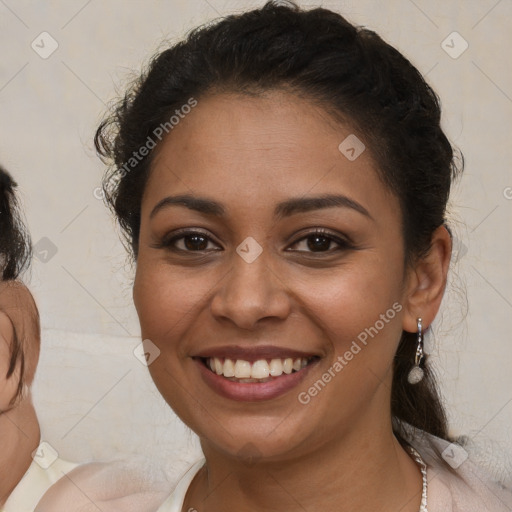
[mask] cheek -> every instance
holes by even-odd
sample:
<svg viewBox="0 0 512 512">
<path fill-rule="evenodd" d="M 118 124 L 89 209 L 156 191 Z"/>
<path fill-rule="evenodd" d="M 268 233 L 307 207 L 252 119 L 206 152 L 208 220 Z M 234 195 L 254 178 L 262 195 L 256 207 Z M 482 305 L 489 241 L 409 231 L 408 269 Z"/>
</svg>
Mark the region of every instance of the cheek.
<svg viewBox="0 0 512 512">
<path fill-rule="evenodd" d="M 314 323 L 319 327 L 318 337 L 329 345 L 330 352 L 322 369 L 322 376 L 328 384 L 324 387 L 317 384 L 318 374 L 303 385 L 299 399 L 301 404 L 308 403 L 316 414 L 327 417 L 322 427 L 326 431 L 339 429 L 341 424 L 351 424 L 378 393 L 378 401 L 384 408 L 388 400 L 386 393 L 389 385 L 390 371 L 402 330 L 401 312 L 403 308 L 401 292 L 401 270 L 390 267 L 386 273 L 380 266 L 364 265 L 364 270 L 348 269 L 322 281 L 311 280 L 308 287 L 304 282 L 301 294 L 309 300 L 304 306 L 306 311 L 315 317 Z M 344 405 L 333 409 L 333 403 Z"/>
<path fill-rule="evenodd" d="M 349 336 L 355 336 L 366 327 L 373 324 L 396 302 L 401 302 L 401 269 L 377 264 L 372 265 L 365 262 L 358 262 L 336 270 L 321 278 L 318 274 L 310 279 L 295 279 L 295 290 L 297 295 L 304 304 L 305 311 L 316 317 L 319 325 L 331 330 L 332 334 L 343 339 Z"/>
<path fill-rule="evenodd" d="M 155 385 L 166 402 L 187 425 L 192 426 L 197 424 L 196 407 L 200 400 L 190 398 L 195 396 L 192 385 L 186 393 L 191 372 L 191 365 L 195 365 L 187 355 L 187 337 L 189 330 L 200 323 L 198 316 L 208 292 L 215 280 L 211 280 L 204 272 L 191 270 L 187 272 L 182 269 L 177 270 L 166 264 L 140 259 L 137 265 L 133 291 L 133 298 L 140 322 L 142 338 L 151 340 L 160 350 L 159 356 L 147 367 Z"/>
<path fill-rule="evenodd" d="M 401 312 L 403 308 L 401 287 L 402 269 L 397 263 L 384 265 L 382 261 L 373 261 L 373 265 L 363 257 L 359 262 L 346 266 L 328 278 L 304 280 L 297 292 L 304 300 L 304 309 L 318 328 L 317 336 L 325 342 L 329 352 L 325 370 L 338 362 L 333 372 L 338 376 L 329 392 L 324 395 L 324 399 L 332 398 L 332 394 L 343 397 L 349 411 L 352 408 L 348 405 L 354 400 L 353 407 L 357 407 L 361 397 L 371 395 L 380 382 L 386 380 L 402 331 Z"/>
<path fill-rule="evenodd" d="M 211 283 L 203 272 L 191 270 L 190 272 L 175 269 L 164 263 L 140 260 L 137 265 L 133 291 L 133 299 L 139 318 L 143 337 L 151 339 L 157 344 L 171 341 L 179 336 L 180 331 L 187 323 L 186 318 L 194 315 L 194 311 L 200 307 L 205 298 Z"/>
</svg>

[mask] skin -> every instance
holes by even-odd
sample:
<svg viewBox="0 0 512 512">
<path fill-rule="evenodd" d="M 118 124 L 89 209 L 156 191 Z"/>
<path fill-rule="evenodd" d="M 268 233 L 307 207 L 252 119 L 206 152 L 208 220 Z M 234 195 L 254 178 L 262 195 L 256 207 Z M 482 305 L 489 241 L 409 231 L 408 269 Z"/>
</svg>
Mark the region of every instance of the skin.
<svg viewBox="0 0 512 512">
<path fill-rule="evenodd" d="M 437 314 L 445 286 L 451 248 L 450 237 L 443 227 L 433 234 L 431 252 L 411 268 L 404 268 L 404 249 L 398 200 L 380 181 L 369 149 L 350 162 L 337 147 L 354 129 L 333 122 L 318 106 L 284 92 L 273 91 L 257 98 L 223 94 L 206 97 L 175 127 L 158 149 L 142 200 L 139 248 L 133 293 L 144 339 L 150 339 L 162 352 L 148 368 L 161 394 L 187 425 L 199 435 L 207 462 L 188 490 L 183 510 L 213 511 L 256 510 L 390 511 L 417 512 L 420 504 L 421 475 L 417 466 L 393 436 L 390 416 L 391 364 L 403 329 L 415 333 L 417 317 L 422 317 L 426 329 Z M 244 346 L 272 345 L 320 355 L 320 359 L 300 386 L 272 400 L 251 403 L 223 398 L 204 383 L 192 356 L 212 346 L 235 345 Z M 296 397 L 319 379 L 346 352 L 359 333 L 376 322 L 396 302 L 403 309 L 305 406 Z M 274 206 L 287 199 L 341 193 L 365 207 L 370 218 L 348 207 L 322 208 L 275 219 Z M 204 214 L 173 204 L 150 216 L 154 207 L 165 197 L 179 194 L 206 197 L 224 205 L 225 217 Z M 193 252 L 183 239 L 176 242 L 181 252 L 162 246 L 163 238 L 181 228 L 201 229 L 211 239 L 203 252 Z M 322 253 L 310 248 L 305 237 L 319 227 L 341 238 L 349 237 L 355 248 L 339 246 L 333 241 Z M 256 260 L 249 264 L 234 250 L 249 235 L 264 249 Z"/>
<path fill-rule="evenodd" d="M 39 355 L 40 340 L 37 309 L 29 290 L 21 283 L 16 281 L 0 282 L 0 449 L 0 507 L 4 504 L 29 467 L 32 461 L 32 452 L 37 448 L 40 438 L 40 429 L 28 386 L 30 385 L 33 379 Z M 25 356 L 25 382 L 27 386 L 21 398 L 11 405 L 11 400 L 16 394 L 20 373 L 19 365 L 11 377 L 5 378 L 9 364 L 14 331 L 14 325 L 19 336 L 24 335 L 25 339 L 30 340 L 30 345 L 23 348 Z"/>
</svg>

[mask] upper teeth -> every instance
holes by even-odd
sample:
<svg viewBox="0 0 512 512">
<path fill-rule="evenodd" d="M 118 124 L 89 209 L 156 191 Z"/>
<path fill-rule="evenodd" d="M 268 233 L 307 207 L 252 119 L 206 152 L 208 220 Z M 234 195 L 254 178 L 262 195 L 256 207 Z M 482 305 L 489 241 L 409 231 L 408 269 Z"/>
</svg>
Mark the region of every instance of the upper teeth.
<svg viewBox="0 0 512 512">
<path fill-rule="evenodd" d="M 306 366 L 310 359 L 308 358 L 300 358 L 272 359 L 268 361 L 263 358 L 252 363 L 245 360 L 220 359 L 215 357 L 207 359 L 207 364 L 212 371 L 225 377 L 233 377 L 243 379 L 249 378 L 256 379 L 264 379 L 270 376 L 275 377 L 285 374 L 290 374 L 293 370 L 298 371 Z"/>
</svg>

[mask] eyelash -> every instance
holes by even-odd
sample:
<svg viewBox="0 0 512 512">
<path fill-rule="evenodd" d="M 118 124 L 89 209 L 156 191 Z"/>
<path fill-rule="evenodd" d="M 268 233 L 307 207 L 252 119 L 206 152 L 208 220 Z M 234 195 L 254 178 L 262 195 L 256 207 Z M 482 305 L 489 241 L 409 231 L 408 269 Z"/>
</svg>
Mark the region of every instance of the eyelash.
<svg viewBox="0 0 512 512">
<path fill-rule="evenodd" d="M 341 238 L 329 232 L 322 228 L 317 228 L 310 232 L 309 232 L 291 244 L 291 246 L 297 245 L 300 241 L 305 241 L 310 238 L 317 237 L 325 238 L 332 242 L 336 243 L 339 247 L 333 250 L 329 249 L 326 251 L 292 251 L 294 252 L 314 254 L 330 254 L 337 251 L 351 249 L 355 247 L 349 240 Z M 198 253 L 211 252 L 211 250 L 192 250 L 182 249 L 175 247 L 176 242 L 188 237 L 199 236 L 207 239 L 208 243 L 212 241 L 206 232 L 195 230 L 181 230 L 174 234 L 169 238 L 164 238 L 161 243 L 155 246 L 157 248 L 165 248 L 173 252 L 190 253 Z"/>
</svg>

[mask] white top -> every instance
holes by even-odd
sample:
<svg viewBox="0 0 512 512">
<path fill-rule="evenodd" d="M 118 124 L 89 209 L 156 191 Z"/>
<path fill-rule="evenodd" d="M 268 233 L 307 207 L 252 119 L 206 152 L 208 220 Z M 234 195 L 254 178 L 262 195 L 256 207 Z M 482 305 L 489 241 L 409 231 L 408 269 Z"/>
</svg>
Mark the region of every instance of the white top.
<svg viewBox="0 0 512 512">
<path fill-rule="evenodd" d="M 183 507 L 186 494 L 189 487 L 194 477 L 205 463 L 205 459 L 203 458 L 195 462 L 187 471 L 179 481 L 173 492 L 159 508 L 157 512 L 181 512 Z"/>
<path fill-rule="evenodd" d="M 57 458 L 47 469 L 43 469 L 38 463 L 33 461 L 25 474 L 21 480 L 10 495 L 0 512 L 33 512 L 41 498 L 50 487 L 59 480 L 62 476 L 78 466 L 78 464 L 65 461 L 61 459 Z"/>
<path fill-rule="evenodd" d="M 428 483 L 427 500 L 427 506 L 428 512 L 512 512 L 512 489 L 506 488 L 492 478 L 483 470 L 471 461 L 471 456 L 461 447 L 423 432 L 417 433 L 407 440 L 419 453 L 427 466 L 427 479 Z M 185 497 L 188 489 L 194 477 L 206 461 L 202 459 L 194 463 L 180 480 L 174 490 L 156 512 L 182 512 Z"/>
<path fill-rule="evenodd" d="M 169 482 L 168 475 L 150 461 L 143 458 L 136 458 L 128 461 L 94 462 L 82 464 L 71 471 L 48 489 L 33 512 L 155 512 L 168 495 L 169 491 Z M 17 509 L 15 512 L 24 512 Z"/>
</svg>

